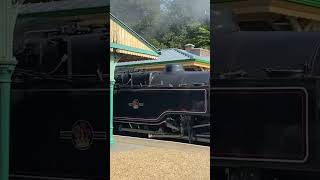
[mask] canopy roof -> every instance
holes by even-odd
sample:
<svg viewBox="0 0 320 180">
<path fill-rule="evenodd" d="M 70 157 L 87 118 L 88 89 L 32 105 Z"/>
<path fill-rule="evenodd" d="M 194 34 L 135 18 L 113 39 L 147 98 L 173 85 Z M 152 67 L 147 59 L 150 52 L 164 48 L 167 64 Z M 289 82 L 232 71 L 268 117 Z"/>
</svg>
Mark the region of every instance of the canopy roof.
<svg viewBox="0 0 320 180">
<path fill-rule="evenodd" d="M 162 70 L 165 66 L 166 64 L 173 63 L 177 63 L 182 64 L 185 68 L 198 69 L 198 68 L 206 70 L 210 69 L 210 58 L 208 57 L 204 57 L 196 55 L 181 49 L 171 48 L 169 49 L 165 49 L 161 50 L 161 54 L 157 60 L 146 60 L 131 62 L 125 62 L 119 63 L 117 64 L 117 68 L 126 68 L 126 67 L 138 69 L 153 70 Z"/>
<path fill-rule="evenodd" d="M 132 61 L 146 59 L 156 59 L 159 55 L 160 54 L 157 49 L 146 40 L 133 30 L 120 20 L 114 16 L 115 15 L 110 14 L 110 52 L 112 53 L 116 53 L 122 55 L 122 57 L 119 61 Z"/>
<path fill-rule="evenodd" d="M 106 26 L 108 17 L 107 13 L 109 10 L 110 2 L 105 0 L 89 0 L 91 1 L 83 0 L 64 0 L 60 1 L 55 1 L 36 3 L 29 3 L 23 4 L 19 9 L 18 19 L 37 19 L 37 23 L 41 19 L 47 20 L 48 18 L 53 19 L 58 19 L 59 21 L 63 21 L 76 22 L 80 25 L 85 25 Z"/>
</svg>

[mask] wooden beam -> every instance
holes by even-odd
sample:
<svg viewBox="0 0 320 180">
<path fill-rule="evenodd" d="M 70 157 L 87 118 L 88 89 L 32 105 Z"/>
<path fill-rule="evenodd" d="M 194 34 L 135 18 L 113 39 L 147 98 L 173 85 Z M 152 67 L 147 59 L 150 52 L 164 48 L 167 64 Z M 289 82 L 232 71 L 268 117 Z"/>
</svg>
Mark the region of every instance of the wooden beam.
<svg viewBox="0 0 320 180">
<path fill-rule="evenodd" d="M 295 17 L 299 18 L 310 19 L 318 21 L 320 21 L 320 9 L 315 7 L 307 6 L 300 4 L 295 3 L 281 0 L 247 0 L 243 1 L 236 1 L 223 3 L 214 5 L 218 8 L 230 8 L 235 14 L 239 16 L 245 14 L 258 14 L 269 13 L 278 14 Z"/>
<path fill-rule="evenodd" d="M 290 2 L 279 0 L 272 0 L 270 11 L 274 13 L 286 15 L 300 18 L 309 19 L 320 21 L 320 9 L 315 7 L 307 6 L 302 5 Z"/>
</svg>

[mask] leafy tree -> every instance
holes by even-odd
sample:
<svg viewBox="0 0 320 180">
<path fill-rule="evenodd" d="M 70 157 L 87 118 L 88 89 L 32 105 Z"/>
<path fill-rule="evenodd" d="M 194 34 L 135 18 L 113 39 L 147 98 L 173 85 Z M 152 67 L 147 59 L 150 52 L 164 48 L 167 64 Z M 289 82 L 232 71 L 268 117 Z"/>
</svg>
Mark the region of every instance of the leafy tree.
<svg viewBox="0 0 320 180">
<path fill-rule="evenodd" d="M 209 0 L 199 0 L 196 2 L 193 0 L 131 0 L 125 1 L 111 0 L 111 12 L 122 20 L 158 48 L 183 48 L 186 43 L 191 43 L 198 47 L 209 49 L 210 47 L 210 32 L 209 28 L 210 24 L 209 14 L 205 12 L 210 12 L 209 5 Z"/>
</svg>

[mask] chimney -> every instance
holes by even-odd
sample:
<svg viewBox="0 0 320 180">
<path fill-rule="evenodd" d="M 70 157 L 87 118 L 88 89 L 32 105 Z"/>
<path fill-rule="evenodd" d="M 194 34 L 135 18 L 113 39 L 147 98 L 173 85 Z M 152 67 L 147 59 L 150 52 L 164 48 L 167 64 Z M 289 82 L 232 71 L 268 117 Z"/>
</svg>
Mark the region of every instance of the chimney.
<svg viewBox="0 0 320 180">
<path fill-rule="evenodd" d="M 190 52 L 194 49 L 195 45 L 191 44 L 186 44 L 185 46 L 185 50 L 189 52 Z"/>
<path fill-rule="evenodd" d="M 210 51 L 205 49 L 199 48 L 194 48 L 196 47 L 192 44 L 186 44 L 185 46 L 185 50 L 190 53 L 203 57 L 210 57 Z"/>
</svg>

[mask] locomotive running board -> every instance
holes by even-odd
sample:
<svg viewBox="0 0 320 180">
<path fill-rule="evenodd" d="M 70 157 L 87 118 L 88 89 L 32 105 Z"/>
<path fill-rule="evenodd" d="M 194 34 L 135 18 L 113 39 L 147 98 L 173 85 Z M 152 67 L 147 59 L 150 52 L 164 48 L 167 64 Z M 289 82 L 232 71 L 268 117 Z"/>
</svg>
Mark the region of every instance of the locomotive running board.
<svg viewBox="0 0 320 180">
<path fill-rule="evenodd" d="M 154 131 L 145 130 L 139 129 L 125 128 L 120 128 L 119 131 L 131 132 L 138 133 L 150 134 L 153 133 L 158 133 L 160 132 Z"/>
<path fill-rule="evenodd" d="M 210 143 L 210 138 L 195 137 L 192 137 L 192 141 L 194 142 L 195 140 L 197 142 Z M 184 136 L 179 138 L 179 139 L 185 140 L 189 140 L 189 137 L 188 136 Z"/>
<path fill-rule="evenodd" d="M 121 128 L 121 131 L 128 132 L 141 133 L 148 134 L 148 138 L 172 138 L 176 139 L 189 140 L 189 137 L 187 136 L 176 135 L 168 134 L 160 134 L 159 132 L 155 131 L 144 130 L 138 129 L 125 128 Z M 210 143 L 210 135 L 195 135 L 195 137 L 192 137 L 192 140 L 195 141 L 207 143 Z"/>
<path fill-rule="evenodd" d="M 189 140 L 189 137 L 188 136 L 172 135 L 151 135 L 153 136 L 149 136 L 149 138 L 171 138 L 185 140 Z M 210 137 L 208 138 L 201 137 L 197 135 L 195 136 L 197 137 L 192 137 L 192 141 L 194 141 L 206 143 L 210 143 Z"/>
</svg>

